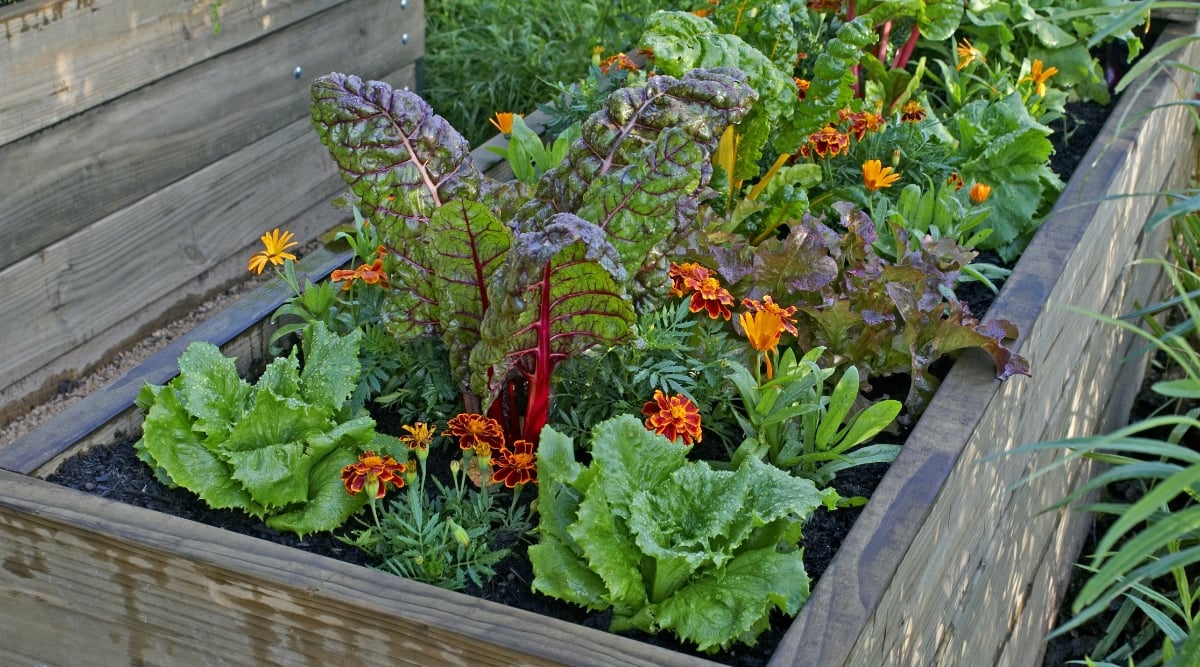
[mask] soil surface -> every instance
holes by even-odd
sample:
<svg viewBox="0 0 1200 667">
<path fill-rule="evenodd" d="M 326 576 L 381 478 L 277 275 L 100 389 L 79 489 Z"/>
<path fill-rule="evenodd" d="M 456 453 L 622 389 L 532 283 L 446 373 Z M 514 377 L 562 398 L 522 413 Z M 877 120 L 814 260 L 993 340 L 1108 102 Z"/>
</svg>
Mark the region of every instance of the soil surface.
<svg viewBox="0 0 1200 667">
<path fill-rule="evenodd" d="M 364 564 L 363 553 L 338 541 L 335 535 L 314 535 L 299 541 L 294 535 L 275 532 L 244 513 L 226 510 L 212 511 L 188 491 L 163 487 L 135 456 L 131 439 L 92 449 L 63 463 L 49 481 L 121 502 L 151 509 L 357 564 Z M 497 569 L 499 575 L 483 589 L 468 589 L 468 594 L 588 626 L 606 630 L 609 618 L 530 592 L 532 572 L 524 552 L 527 543 L 516 544 L 513 555 Z M 806 568 L 816 584 L 861 510 L 841 509 L 831 512 L 820 508 L 806 527 L 804 540 Z M 1070 104 L 1068 127 L 1055 126 L 1055 165 L 1065 182 L 1073 165 L 1079 162 L 1109 110 L 1097 104 Z M 790 620 L 779 616 L 755 647 L 741 647 L 706 657 L 730 665 L 764 665 L 788 627 Z M 887 465 L 870 465 L 841 472 L 833 485 L 842 496 L 870 496 L 886 471 Z M 701 655 L 664 634 L 656 636 L 634 634 L 635 638 L 693 655 Z M 982 313 L 990 302 L 988 293 L 962 294 L 974 313 Z M 1047 664 L 1063 664 L 1059 657 L 1047 657 Z"/>
</svg>

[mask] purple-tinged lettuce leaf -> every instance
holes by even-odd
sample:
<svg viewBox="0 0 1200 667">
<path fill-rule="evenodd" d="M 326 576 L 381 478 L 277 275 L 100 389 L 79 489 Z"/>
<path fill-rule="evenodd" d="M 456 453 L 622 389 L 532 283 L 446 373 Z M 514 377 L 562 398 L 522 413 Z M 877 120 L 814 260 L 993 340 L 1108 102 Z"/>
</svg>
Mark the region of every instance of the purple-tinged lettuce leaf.
<svg viewBox="0 0 1200 667">
<path fill-rule="evenodd" d="M 395 238 L 418 232 L 437 207 L 453 199 L 475 199 L 479 191 L 481 178 L 470 155 L 470 147 L 465 139 L 416 94 L 393 88 L 384 82 L 363 80 L 355 76 L 332 73 L 319 77 L 312 85 L 311 119 L 321 140 L 339 166 L 342 176 L 360 199 L 359 205 L 365 215 L 394 243 Z"/>
<path fill-rule="evenodd" d="M 472 385 L 479 395 L 498 396 L 508 381 L 521 378 L 528 382 L 529 404 L 525 417 L 524 438 L 535 442 L 548 417 L 550 380 L 554 367 L 562 360 L 599 343 L 614 344 L 626 336 L 636 316 L 621 286 L 627 276 L 617 253 L 601 228 L 570 213 L 556 214 L 543 230 L 518 233 L 488 292 L 490 301 L 481 326 L 481 340 L 469 359 L 474 372 Z"/>
</svg>

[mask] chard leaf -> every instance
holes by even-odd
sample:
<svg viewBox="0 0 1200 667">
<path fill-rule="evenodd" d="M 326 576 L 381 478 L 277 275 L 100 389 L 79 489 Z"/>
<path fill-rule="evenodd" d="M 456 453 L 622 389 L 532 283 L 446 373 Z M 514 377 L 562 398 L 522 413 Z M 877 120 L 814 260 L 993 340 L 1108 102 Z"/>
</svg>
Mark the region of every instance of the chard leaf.
<svg viewBox="0 0 1200 667">
<path fill-rule="evenodd" d="M 237 421 L 245 410 L 250 392 L 250 385 L 238 376 L 234 359 L 225 357 L 217 346 L 208 343 L 189 345 L 179 360 L 180 374 L 190 379 L 183 384 L 180 398 L 188 414 L 195 420 L 194 428 L 210 437 L 221 439 L 226 436 L 231 425 Z"/>
<path fill-rule="evenodd" d="M 649 159 L 647 147 L 655 144 L 661 131 L 678 127 L 707 154 L 712 154 L 724 129 L 745 117 L 757 95 L 745 82 L 745 74 L 735 69 L 691 70 L 681 78 L 663 75 L 648 79 L 644 87 L 622 88 L 609 96 L 603 109 L 592 114 L 582 126 L 580 137 L 572 145 L 562 162 L 544 174 L 535 192 L 535 198 L 518 211 L 514 224 L 519 232 L 537 229 L 556 212 L 577 211 L 584 205 L 584 198 L 595 179 L 613 170 Z M 684 192 L 676 203 L 683 212 L 698 208 L 697 192 Z M 711 166 L 706 162 L 700 166 L 700 185 L 706 185 L 711 174 Z"/>
<path fill-rule="evenodd" d="M 231 468 L 219 455 L 208 446 L 198 430 L 193 429 L 193 421 L 181 404 L 174 383 L 158 391 L 143 423 L 143 435 L 137 444 L 140 454 L 145 454 L 152 458 L 155 468 L 162 471 L 175 484 L 188 489 L 195 493 L 214 509 L 241 508 L 260 517 L 263 509 L 256 505 L 242 487 L 231 478 Z M 208 343 L 192 343 L 201 347 Z"/>
<path fill-rule="evenodd" d="M 790 616 L 795 615 L 809 596 L 809 579 L 803 564 L 803 552 L 799 550 L 786 553 L 777 552 L 773 547 L 741 553 L 724 568 L 707 571 L 659 605 L 656 616 L 660 627 L 674 631 L 681 639 L 695 643 L 701 651 L 712 651 L 729 647 L 735 640 L 753 646 L 759 634 L 769 626 L 771 610 L 777 609 Z"/>
<path fill-rule="evenodd" d="M 535 441 L 548 417 L 550 376 L 559 361 L 599 343 L 613 344 L 625 337 L 636 318 L 620 286 L 626 272 L 602 228 L 565 212 L 554 216 L 544 230 L 517 234 L 501 268 L 497 272 L 489 291 L 490 302 L 481 326 L 481 340 L 469 357 L 474 374 L 473 386 L 480 395 L 498 395 L 507 380 L 518 376 L 529 383 L 530 404 L 525 417 L 525 438 Z"/>
<path fill-rule="evenodd" d="M 435 209 L 444 203 L 456 199 L 475 199 L 479 192 L 481 178 L 472 159 L 468 142 L 416 94 L 396 89 L 381 81 L 363 81 L 357 76 L 333 73 L 318 77 L 311 87 L 311 117 L 320 139 L 339 166 L 342 176 L 360 199 L 359 207 L 386 236 L 394 239 L 420 233 Z"/>
<path fill-rule="evenodd" d="M 586 193 L 583 205 L 577 213 L 581 218 L 594 222 L 606 232 L 624 267 L 640 267 L 652 250 L 675 233 L 682 231 L 694 218 L 679 209 L 678 202 L 698 190 L 702 180 L 701 168 L 708 155 L 683 129 L 671 128 L 662 132 L 653 144 L 644 151 L 644 158 L 599 176 Z"/>
<path fill-rule="evenodd" d="M 435 291 L 423 296 L 438 303 L 438 318 L 443 340 L 448 348 L 450 365 L 456 379 L 465 389 L 470 386 L 469 354 L 480 340 L 480 324 L 489 306 L 487 288 L 512 242 L 512 232 L 483 206 L 475 202 L 457 201 L 441 207 L 434 213 L 424 239 L 430 260 L 439 269 L 428 285 Z"/>
</svg>

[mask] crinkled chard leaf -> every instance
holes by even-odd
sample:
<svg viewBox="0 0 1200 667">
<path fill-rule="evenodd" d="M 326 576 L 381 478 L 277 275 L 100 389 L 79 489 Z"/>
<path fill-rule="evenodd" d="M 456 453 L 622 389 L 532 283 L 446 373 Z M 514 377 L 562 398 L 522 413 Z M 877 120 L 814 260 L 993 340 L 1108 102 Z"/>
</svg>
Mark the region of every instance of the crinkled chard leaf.
<svg viewBox="0 0 1200 667">
<path fill-rule="evenodd" d="M 574 215 L 565 213 L 555 215 L 543 230 L 517 233 L 504 263 L 496 275 L 488 293 L 490 301 L 482 323 L 480 343 L 471 354 L 470 363 L 475 373 L 472 385 L 480 395 L 497 395 L 507 380 L 520 377 L 529 382 L 530 404 L 526 416 L 526 438 L 535 441 L 548 413 L 550 375 L 559 361 L 599 343 L 613 344 L 626 336 L 636 316 L 622 289 L 626 271 L 603 229 Z"/>
<path fill-rule="evenodd" d="M 744 118 L 758 94 L 745 83 L 745 75 L 736 69 L 692 70 L 681 78 L 663 75 L 650 78 L 644 87 L 623 88 L 610 95 L 603 109 L 595 113 L 583 124 L 581 137 L 573 144 L 564 160 L 544 175 L 537 188 L 534 199 L 518 211 L 516 224 L 519 231 L 535 229 L 556 212 L 576 212 L 583 206 L 589 189 L 597 179 L 613 170 L 652 159 L 659 135 L 667 129 L 678 128 L 706 154 L 712 154 L 724 129 Z M 676 204 L 684 210 L 695 207 L 696 192 L 681 191 Z M 706 185 L 711 174 L 711 166 L 704 162 L 693 167 L 700 169 L 698 185 Z"/>
<path fill-rule="evenodd" d="M 385 233 L 396 236 L 419 232 L 437 206 L 455 199 L 475 199 L 480 187 L 480 176 L 470 155 L 470 146 L 464 138 L 416 94 L 393 88 L 384 82 L 364 81 L 357 76 L 332 73 L 318 78 L 311 87 L 311 118 L 321 140 L 336 161 L 344 178 L 361 201 L 359 205 L 365 215 Z"/>
</svg>

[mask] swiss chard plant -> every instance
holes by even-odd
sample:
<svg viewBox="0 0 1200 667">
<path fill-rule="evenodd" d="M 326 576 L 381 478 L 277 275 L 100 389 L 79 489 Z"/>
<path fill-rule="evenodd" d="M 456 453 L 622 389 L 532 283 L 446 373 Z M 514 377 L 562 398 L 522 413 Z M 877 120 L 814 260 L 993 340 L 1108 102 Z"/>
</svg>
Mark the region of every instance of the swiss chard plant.
<svg viewBox="0 0 1200 667">
<path fill-rule="evenodd" d="M 359 452 L 373 446 L 376 436 L 374 419 L 350 410 L 350 399 L 357 385 L 359 332 L 340 337 L 318 322 L 305 328 L 302 343 L 303 369 L 295 347 L 287 357 L 275 357 L 253 386 L 239 376 L 234 359 L 224 356 L 218 347 L 206 342 L 191 343 L 179 360 L 180 374 L 165 386 L 144 385 L 136 402 L 145 415 L 143 434 L 135 446 L 139 456 L 167 485 L 187 488 L 215 509 L 236 508 L 263 519 L 271 528 L 303 535 L 336 529 L 363 506 L 366 498 L 345 493 L 341 477 L 342 468 L 357 461 Z"/>
<path fill-rule="evenodd" d="M 595 610 L 612 610 L 611 630 L 668 631 L 708 652 L 740 642 L 753 645 L 775 610 L 794 616 L 809 596 L 809 580 L 798 543 L 803 523 L 819 505 L 836 506 L 838 496 L 832 489 L 818 490 L 811 481 L 793 476 L 752 456 L 735 470 L 717 470 L 706 463 L 687 460 L 688 446 L 648 431 L 637 418 L 624 414 L 596 425 L 591 438 L 591 461 L 587 466 L 576 461 L 574 442 L 549 427 L 544 431 L 538 458 L 539 543 L 529 548 L 536 591 Z"/>
<path fill-rule="evenodd" d="M 517 183 L 500 183 L 480 173 L 471 158 L 468 143 L 417 95 L 343 74 L 322 75 L 312 86 L 312 121 L 370 221 L 376 225 L 395 266 L 383 315 L 384 323 L 399 340 L 431 335 L 443 339 L 468 412 L 484 406 L 515 436 L 535 442 L 548 417 L 551 374 L 558 363 L 596 344 L 622 341 L 635 319 L 634 305 L 658 299 L 667 283 L 665 254 L 691 226 L 708 191 L 711 169 L 708 159 L 725 129 L 745 117 L 758 96 L 737 69 L 692 70 L 682 77 L 660 76 L 611 94 L 604 108 L 590 116 L 560 163 L 547 169 L 532 190 Z"/>
</svg>

